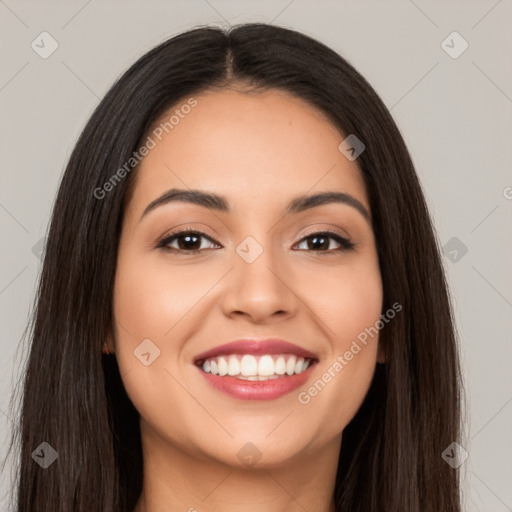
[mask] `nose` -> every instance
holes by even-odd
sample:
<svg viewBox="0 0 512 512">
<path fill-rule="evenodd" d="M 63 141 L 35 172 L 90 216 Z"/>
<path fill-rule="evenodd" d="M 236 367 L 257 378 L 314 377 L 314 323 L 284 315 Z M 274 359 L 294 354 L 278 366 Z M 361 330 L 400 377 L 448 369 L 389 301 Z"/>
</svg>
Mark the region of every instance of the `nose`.
<svg viewBox="0 0 512 512">
<path fill-rule="evenodd" d="M 224 284 L 225 288 L 221 301 L 224 314 L 229 317 L 244 316 L 254 323 L 271 323 L 294 315 L 300 302 L 294 290 L 293 273 L 282 257 L 279 262 L 277 257 L 270 248 L 263 247 L 263 252 L 253 261 L 249 263 L 236 253 L 234 255 L 233 268 Z"/>
</svg>

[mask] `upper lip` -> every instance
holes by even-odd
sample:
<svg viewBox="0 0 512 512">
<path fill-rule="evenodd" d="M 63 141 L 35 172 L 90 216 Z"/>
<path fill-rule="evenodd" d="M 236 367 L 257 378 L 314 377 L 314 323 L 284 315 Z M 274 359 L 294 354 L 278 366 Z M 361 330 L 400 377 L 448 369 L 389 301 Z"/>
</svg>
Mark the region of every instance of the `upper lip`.
<svg viewBox="0 0 512 512">
<path fill-rule="evenodd" d="M 254 355 L 275 354 L 279 354 L 290 353 L 302 357 L 316 360 L 317 356 L 309 350 L 287 341 L 276 338 L 271 339 L 260 340 L 252 339 L 242 339 L 220 345 L 199 354 L 194 359 L 194 363 L 198 363 L 206 359 L 222 355 L 233 354 L 250 354 Z"/>
</svg>

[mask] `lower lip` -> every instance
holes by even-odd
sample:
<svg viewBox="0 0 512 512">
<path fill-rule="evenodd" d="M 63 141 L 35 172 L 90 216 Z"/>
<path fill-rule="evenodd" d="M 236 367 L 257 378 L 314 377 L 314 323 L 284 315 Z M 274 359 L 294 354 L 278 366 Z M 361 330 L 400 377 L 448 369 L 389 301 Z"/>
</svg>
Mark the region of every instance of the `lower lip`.
<svg viewBox="0 0 512 512">
<path fill-rule="evenodd" d="M 276 379 L 271 379 L 264 381 L 250 381 L 228 376 L 220 376 L 205 372 L 198 368 L 200 372 L 211 386 L 220 391 L 233 398 L 245 400 L 273 400 L 285 395 L 295 390 L 304 384 L 308 379 L 311 374 L 311 370 L 317 363 L 313 363 L 303 372 L 296 375 L 280 377 Z"/>
</svg>

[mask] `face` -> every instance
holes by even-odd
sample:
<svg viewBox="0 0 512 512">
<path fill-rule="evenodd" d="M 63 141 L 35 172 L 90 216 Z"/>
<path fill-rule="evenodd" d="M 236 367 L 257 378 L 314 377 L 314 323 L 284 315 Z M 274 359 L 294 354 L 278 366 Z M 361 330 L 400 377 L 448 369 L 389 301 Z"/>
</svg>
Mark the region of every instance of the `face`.
<svg viewBox="0 0 512 512">
<path fill-rule="evenodd" d="M 365 329 L 376 324 L 382 309 L 382 284 L 368 198 L 357 161 L 349 161 L 337 148 L 345 137 L 323 115 L 303 101 L 281 91 L 245 93 L 227 91 L 196 94 L 197 104 L 183 113 L 171 129 L 149 133 L 155 143 L 138 168 L 136 181 L 123 221 L 114 289 L 114 328 L 109 343 L 117 358 L 125 389 L 140 414 L 142 437 L 163 449 L 176 450 L 193 457 L 238 466 L 246 464 L 245 455 L 257 454 L 270 466 L 317 453 L 341 439 L 342 431 L 358 410 L 370 386 L 377 360 L 382 360 L 376 336 L 357 350 L 353 343 Z M 241 339 L 256 340 L 256 344 L 225 349 L 223 358 L 229 369 L 225 376 L 205 372 L 196 358 L 216 347 Z M 296 198 L 327 192 L 344 194 L 354 200 L 307 203 L 286 210 Z M 162 198 L 172 189 L 222 196 L 202 206 L 182 195 L 180 201 Z M 306 370 L 296 372 L 301 348 L 315 355 Z M 269 380 L 239 379 L 235 373 L 262 374 L 270 363 Z M 218 356 L 208 359 L 207 369 L 223 372 L 224 365 Z M 292 347 L 260 342 L 276 338 L 296 345 Z"/>
</svg>

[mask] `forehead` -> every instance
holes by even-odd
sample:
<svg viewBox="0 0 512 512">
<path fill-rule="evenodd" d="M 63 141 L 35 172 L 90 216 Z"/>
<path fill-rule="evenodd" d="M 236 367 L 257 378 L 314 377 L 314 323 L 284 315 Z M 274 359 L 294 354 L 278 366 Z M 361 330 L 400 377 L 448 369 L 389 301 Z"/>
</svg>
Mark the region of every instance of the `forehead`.
<svg viewBox="0 0 512 512">
<path fill-rule="evenodd" d="M 146 136 L 152 139 L 152 148 L 140 163 L 130 209 L 134 209 L 140 214 L 147 204 L 167 190 L 174 188 L 201 189 L 227 196 L 232 210 L 241 212 L 247 209 L 261 207 L 270 212 L 274 205 L 279 209 L 290 197 L 320 190 L 333 190 L 352 194 L 370 211 L 363 178 L 355 161 L 349 161 L 337 148 L 345 136 L 328 119 L 325 115 L 301 99 L 281 90 L 245 93 L 228 90 L 218 92 L 209 91 L 193 96 L 195 103 L 186 98 L 171 108 L 156 121 Z"/>
</svg>

